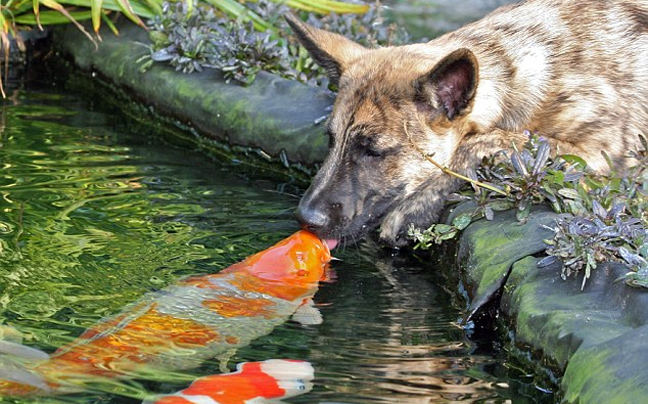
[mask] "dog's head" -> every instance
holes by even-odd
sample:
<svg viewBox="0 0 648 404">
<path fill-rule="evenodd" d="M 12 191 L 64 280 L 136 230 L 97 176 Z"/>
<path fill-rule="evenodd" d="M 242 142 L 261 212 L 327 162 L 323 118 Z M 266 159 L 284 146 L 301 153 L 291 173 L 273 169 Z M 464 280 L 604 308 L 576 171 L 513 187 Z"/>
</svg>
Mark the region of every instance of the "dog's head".
<svg viewBox="0 0 648 404">
<path fill-rule="evenodd" d="M 449 186 L 447 176 L 424 158 L 423 154 L 430 154 L 439 164 L 450 166 L 458 144 L 464 136 L 474 130 L 466 117 L 471 110 L 478 83 L 478 69 L 476 57 L 467 49 L 442 50 L 435 56 L 422 44 L 374 49 L 368 49 L 339 35 L 309 26 L 289 15 L 288 20 L 296 35 L 315 61 L 326 70 L 332 83 L 338 87 L 338 94 L 326 127 L 330 140 L 329 154 L 300 203 L 296 215 L 301 224 L 321 237 L 354 240 L 377 227 L 381 227 L 381 238 L 392 245 L 404 243 L 403 234 L 410 223 L 425 227 L 435 220 L 442 203 L 443 188 Z"/>
</svg>

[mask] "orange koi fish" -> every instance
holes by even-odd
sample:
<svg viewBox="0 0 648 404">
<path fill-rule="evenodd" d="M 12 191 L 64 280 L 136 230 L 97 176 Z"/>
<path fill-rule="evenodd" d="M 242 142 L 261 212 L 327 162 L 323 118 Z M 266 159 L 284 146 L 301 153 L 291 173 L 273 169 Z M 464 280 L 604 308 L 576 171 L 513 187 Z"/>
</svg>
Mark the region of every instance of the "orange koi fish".
<svg viewBox="0 0 648 404">
<path fill-rule="evenodd" d="M 303 361 L 297 361 L 273 359 L 262 362 L 251 362 L 239 364 L 236 372 L 225 374 L 208 376 L 197 379 L 187 388 L 174 394 L 156 397 L 152 400 L 145 400 L 144 404 L 236 404 L 259 403 L 263 400 L 270 400 L 288 398 L 303 394 L 311 390 L 314 371 L 310 363 Z"/>
<path fill-rule="evenodd" d="M 204 360 L 224 355 L 247 344 L 252 340 L 267 334 L 294 314 L 318 322 L 311 299 L 317 290 L 319 281 L 327 279 L 328 267 L 331 256 L 327 243 L 307 231 L 300 231 L 273 246 L 215 274 L 190 277 L 160 291 L 147 294 L 140 300 L 126 307 L 121 314 L 104 320 L 86 331 L 71 343 L 60 348 L 47 359 L 28 366 L 28 370 L 4 371 L 0 368 L 0 395 L 24 395 L 63 393 L 82 390 L 85 383 L 94 383 L 103 378 L 134 378 L 141 372 L 154 368 L 170 370 L 196 367 Z M 0 353 L 38 357 L 32 348 L 22 347 L 13 351 L 6 347 L 18 345 L 5 341 L 0 347 Z M 249 364 L 242 367 L 237 377 L 242 375 Z"/>
</svg>

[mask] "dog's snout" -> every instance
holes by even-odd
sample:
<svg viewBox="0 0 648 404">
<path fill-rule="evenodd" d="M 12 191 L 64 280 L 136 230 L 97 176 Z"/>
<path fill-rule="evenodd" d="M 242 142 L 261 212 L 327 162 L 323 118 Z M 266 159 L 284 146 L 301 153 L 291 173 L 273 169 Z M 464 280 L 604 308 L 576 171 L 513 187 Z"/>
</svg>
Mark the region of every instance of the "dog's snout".
<svg viewBox="0 0 648 404">
<path fill-rule="evenodd" d="M 307 206 L 300 204 L 295 213 L 296 218 L 300 225 L 304 228 L 315 233 L 319 230 L 325 227 L 328 223 L 328 215 L 320 209 L 315 207 Z"/>
</svg>

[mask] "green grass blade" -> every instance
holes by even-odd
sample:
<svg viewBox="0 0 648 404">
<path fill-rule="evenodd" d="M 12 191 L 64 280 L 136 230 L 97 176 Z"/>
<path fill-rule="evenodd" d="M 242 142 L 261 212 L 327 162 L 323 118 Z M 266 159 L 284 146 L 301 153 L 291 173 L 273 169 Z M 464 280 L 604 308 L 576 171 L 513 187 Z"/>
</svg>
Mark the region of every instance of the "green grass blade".
<svg viewBox="0 0 648 404">
<path fill-rule="evenodd" d="M 4 14 L 0 10 L 0 45 L 5 56 L 4 59 L 5 74 L 4 77 L 8 77 L 9 52 L 10 42 L 8 35 L 9 32 L 14 30 L 11 23 L 5 18 Z M 3 99 L 7 97 L 6 96 L 3 85 L 3 80 L 2 75 L 0 69 L 0 93 Z"/>
<path fill-rule="evenodd" d="M 69 11 L 64 8 L 61 4 L 54 0 L 40 0 L 40 3 L 45 6 L 60 13 L 66 17 L 85 35 L 94 43 L 95 47 L 99 46 L 95 40 L 75 18 L 71 15 Z"/>
<path fill-rule="evenodd" d="M 4 33 L 8 33 L 10 27 L 8 22 L 5 18 L 4 14 L 1 11 L 0 14 L 0 32 Z"/>
<path fill-rule="evenodd" d="M 43 29 L 39 19 L 40 5 L 40 4 L 39 0 L 32 0 L 32 7 L 34 14 L 36 18 L 36 22 L 38 27 L 42 30 Z"/>
<path fill-rule="evenodd" d="M 40 16 L 41 22 L 45 25 L 49 25 L 68 24 L 71 20 L 69 18 L 57 11 L 41 11 Z M 15 18 L 15 22 L 20 25 L 36 25 L 36 19 L 33 14 L 23 14 Z M 88 9 L 84 11 L 76 11 L 67 13 L 78 22 L 91 19 L 91 13 Z"/>
<path fill-rule="evenodd" d="M 327 13 L 334 12 L 339 14 L 350 13 L 354 13 L 361 14 L 367 12 L 369 9 L 369 5 L 363 4 L 353 4 L 332 0 L 289 0 L 284 3 L 291 7 L 325 14 Z M 272 0 L 280 2 L 283 0 Z"/>
<path fill-rule="evenodd" d="M 150 9 L 154 14 L 158 15 L 162 14 L 162 6 L 163 0 L 144 0 L 144 2 Z M 196 2 L 193 0 L 186 0 L 189 1 L 192 5 Z M 132 5 L 135 6 L 136 3 Z M 146 17 L 149 18 L 151 17 Z"/>
<path fill-rule="evenodd" d="M 133 9 L 129 0 L 116 0 L 124 15 L 136 24 L 146 28 L 146 26 L 139 16 L 134 13 Z"/>
<path fill-rule="evenodd" d="M 113 33 L 115 35 L 119 35 L 119 32 L 117 28 L 113 22 L 106 14 L 107 13 L 102 12 L 101 15 L 101 17 L 103 21 Z"/>
<path fill-rule="evenodd" d="M 101 22 L 102 6 L 103 0 L 91 0 L 91 14 L 93 30 L 98 34 Z"/>
<path fill-rule="evenodd" d="M 275 31 L 276 29 L 271 26 L 268 22 L 255 13 L 248 9 L 243 5 L 234 0 L 205 0 L 205 1 L 218 9 L 235 18 L 240 18 L 246 21 L 251 21 L 256 29 L 263 32 L 268 30 Z"/>
<path fill-rule="evenodd" d="M 133 13 L 143 18 L 151 18 L 156 15 L 149 6 L 141 2 L 135 2 L 130 5 Z M 122 9 L 119 5 L 116 0 L 103 0 L 102 8 L 105 10 L 118 11 L 122 11 Z M 87 7 L 88 3 L 88 0 L 59 0 L 61 4 L 68 6 Z"/>
<path fill-rule="evenodd" d="M 11 6 L 5 6 L 8 7 L 4 10 L 11 10 L 10 13 L 13 16 L 19 15 L 28 12 L 33 12 L 34 5 L 33 4 L 33 0 L 23 0 L 12 3 L 11 2 Z"/>
</svg>

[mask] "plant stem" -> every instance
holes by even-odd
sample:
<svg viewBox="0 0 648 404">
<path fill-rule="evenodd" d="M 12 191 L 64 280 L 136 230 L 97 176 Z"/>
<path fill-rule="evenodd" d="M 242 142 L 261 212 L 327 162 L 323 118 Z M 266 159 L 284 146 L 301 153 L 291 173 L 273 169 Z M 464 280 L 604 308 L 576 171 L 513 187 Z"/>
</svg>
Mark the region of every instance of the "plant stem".
<svg viewBox="0 0 648 404">
<path fill-rule="evenodd" d="M 463 180 L 467 181 L 475 185 L 489 190 L 497 193 L 504 196 L 509 196 L 506 192 L 496 187 L 476 180 L 460 174 L 455 172 L 451 170 L 446 166 L 442 165 L 433 159 L 431 155 L 427 153 L 416 144 L 410 135 L 407 129 L 407 124 L 405 121 L 404 127 L 407 137 L 413 147 L 420 153 L 422 157 L 435 166 L 440 169 L 443 173 L 451 175 Z"/>
</svg>

